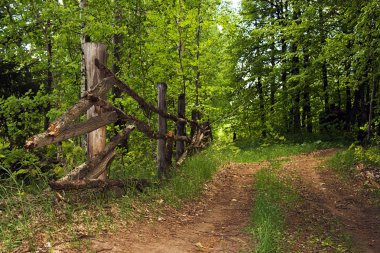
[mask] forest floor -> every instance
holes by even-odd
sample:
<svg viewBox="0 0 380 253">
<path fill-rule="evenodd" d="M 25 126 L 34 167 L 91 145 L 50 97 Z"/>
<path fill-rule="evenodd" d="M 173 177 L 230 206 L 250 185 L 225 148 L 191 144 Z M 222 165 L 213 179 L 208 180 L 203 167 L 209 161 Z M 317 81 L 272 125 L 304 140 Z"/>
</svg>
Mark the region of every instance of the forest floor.
<svg viewBox="0 0 380 253">
<path fill-rule="evenodd" d="M 254 252 L 255 243 L 247 229 L 251 221 L 251 209 L 254 204 L 255 192 L 254 174 L 260 170 L 269 166 L 269 161 L 260 163 L 232 164 L 225 165 L 204 188 L 204 194 L 196 200 L 185 204 L 180 208 L 166 207 L 156 215 L 134 220 L 125 228 L 111 234 L 102 234 L 88 240 L 85 252 L 161 252 L 165 253 L 178 252 Z M 343 179 L 334 172 L 324 168 L 325 161 L 336 153 L 336 149 L 326 149 L 308 154 L 293 156 L 279 159 L 281 166 L 276 172 L 280 178 L 289 183 L 296 191 L 299 196 L 294 205 L 286 210 L 286 232 L 282 240 L 286 245 L 283 252 L 356 252 L 373 253 L 380 252 L 380 206 L 364 187 L 362 182 Z M 54 249 L 54 252 L 78 252 L 78 248 L 70 250 L 63 245 Z"/>
</svg>

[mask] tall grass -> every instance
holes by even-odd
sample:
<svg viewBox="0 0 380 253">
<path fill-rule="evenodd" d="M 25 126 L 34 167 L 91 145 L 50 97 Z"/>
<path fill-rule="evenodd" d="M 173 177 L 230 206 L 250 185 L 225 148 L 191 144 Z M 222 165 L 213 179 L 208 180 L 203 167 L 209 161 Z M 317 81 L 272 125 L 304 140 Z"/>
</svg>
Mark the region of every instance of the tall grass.
<svg viewBox="0 0 380 253">
<path fill-rule="evenodd" d="M 262 253 L 281 252 L 281 241 L 283 236 L 284 228 L 285 207 L 296 200 L 297 196 L 294 190 L 284 182 L 278 178 L 273 168 L 265 168 L 255 174 L 255 187 L 256 189 L 254 206 L 252 211 L 251 220 L 252 222 L 249 229 L 256 241 L 256 245 L 255 252 Z"/>
</svg>

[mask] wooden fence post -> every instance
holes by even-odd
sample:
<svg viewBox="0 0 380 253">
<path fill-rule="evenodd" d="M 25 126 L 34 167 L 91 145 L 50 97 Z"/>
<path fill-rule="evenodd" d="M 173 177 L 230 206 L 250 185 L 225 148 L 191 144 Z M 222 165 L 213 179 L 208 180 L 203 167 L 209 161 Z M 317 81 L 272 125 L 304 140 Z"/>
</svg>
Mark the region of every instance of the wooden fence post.
<svg viewBox="0 0 380 253">
<path fill-rule="evenodd" d="M 159 179 L 164 179 L 167 173 L 169 165 L 167 160 L 166 157 L 166 140 L 162 138 L 158 139 L 157 155 L 158 175 Z M 166 112 L 166 94 L 167 86 L 165 82 L 160 82 L 162 83 L 158 83 L 158 109 L 162 111 Z M 158 134 L 161 136 L 165 136 L 167 132 L 167 123 L 166 118 L 165 118 L 160 115 L 158 115 Z"/>
<path fill-rule="evenodd" d="M 84 50 L 85 65 L 87 81 L 87 88 L 88 90 L 92 88 L 100 82 L 105 76 L 103 72 L 98 69 L 95 65 L 95 59 L 98 59 L 101 63 L 105 65 L 107 57 L 106 52 L 106 46 L 101 43 L 85 43 L 83 48 Z M 87 135 L 87 159 L 89 160 L 98 154 L 103 151 L 106 144 L 106 127 L 103 127 L 91 132 Z M 98 106 L 92 106 L 87 112 L 87 117 L 88 119 L 102 114 L 102 109 Z M 107 171 L 106 171 L 97 178 L 105 180 L 107 177 Z"/>
<path fill-rule="evenodd" d="M 197 110 L 197 109 L 193 109 L 195 110 L 192 110 L 192 114 L 191 119 L 196 122 L 201 119 L 201 115 L 200 111 Z M 191 126 L 190 138 L 192 139 L 197 130 L 197 127 L 194 125 Z"/>
<path fill-rule="evenodd" d="M 178 99 L 178 118 L 185 118 L 185 109 L 186 107 L 185 94 L 179 94 Z M 178 141 L 180 140 L 176 141 L 176 160 L 178 161 L 181 156 L 184 152 L 185 148 L 185 145 L 184 141 Z M 177 135 L 180 136 L 185 136 L 186 134 L 186 130 L 185 126 L 186 126 L 185 122 L 177 122 Z"/>
</svg>

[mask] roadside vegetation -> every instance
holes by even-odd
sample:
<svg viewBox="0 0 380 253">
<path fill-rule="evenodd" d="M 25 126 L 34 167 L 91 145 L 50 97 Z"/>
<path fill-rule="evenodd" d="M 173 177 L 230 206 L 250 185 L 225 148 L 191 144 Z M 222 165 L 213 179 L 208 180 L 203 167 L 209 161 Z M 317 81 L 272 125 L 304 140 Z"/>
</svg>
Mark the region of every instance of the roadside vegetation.
<svg viewBox="0 0 380 253">
<path fill-rule="evenodd" d="M 224 164 L 231 162 L 256 162 L 274 159 L 303 152 L 308 152 L 333 145 L 333 143 L 317 141 L 298 144 L 289 142 L 273 143 L 256 143 L 252 141 L 240 141 L 223 145 L 219 142 L 213 144 L 206 150 L 189 158 L 181 169 L 173 169 L 172 178 L 160 184 L 155 179 L 153 170 L 146 169 L 137 174 L 138 168 L 129 170 L 130 172 L 119 173 L 111 171 L 111 175 L 127 178 L 133 176 L 149 179 L 152 183 L 141 192 L 134 188 L 122 189 L 77 191 L 54 193 L 47 188 L 48 175 L 40 174 L 33 178 L 24 178 L 18 174 L 2 168 L 7 176 L 1 179 L 0 194 L 0 210 L 2 217 L 0 224 L 1 249 L 6 252 L 19 247 L 34 251 L 40 247 L 53 246 L 63 242 L 72 241 L 74 246 L 81 239 L 98 233 L 112 230 L 120 226 L 126 226 L 129 219 L 133 219 L 143 216 L 150 216 L 154 219 L 156 210 L 164 205 L 179 206 L 185 201 L 195 198 L 202 192 L 204 184 Z M 118 220 L 118 226 L 112 221 Z M 76 245 L 81 248 L 85 245 Z"/>
</svg>

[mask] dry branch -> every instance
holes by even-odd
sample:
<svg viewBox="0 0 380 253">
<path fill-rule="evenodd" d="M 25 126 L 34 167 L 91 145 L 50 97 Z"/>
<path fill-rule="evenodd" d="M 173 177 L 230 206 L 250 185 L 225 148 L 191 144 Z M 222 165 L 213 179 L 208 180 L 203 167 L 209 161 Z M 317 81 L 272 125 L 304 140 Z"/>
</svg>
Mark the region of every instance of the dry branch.
<svg viewBox="0 0 380 253">
<path fill-rule="evenodd" d="M 134 187 L 140 190 L 142 190 L 150 185 L 149 181 L 145 179 L 138 179 L 116 180 L 111 180 L 91 179 L 87 179 L 83 180 L 63 181 L 53 181 L 49 182 L 49 186 L 54 190 L 78 190 L 85 189 L 100 188 L 123 187 Z"/>
<path fill-rule="evenodd" d="M 59 180 L 60 181 L 79 179 L 83 179 L 84 178 L 91 172 L 95 169 L 104 161 L 112 159 L 112 157 L 110 157 L 110 152 L 111 154 L 119 143 L 127 138 L 131 131 L 132 132 L 135 128 L 135 126 L 131 125 L 130 125 L 111 139 L 111 141 L 105 146 L 104 150 L 97 155 L 81 165 L 72 170 L 69 174 Z"/>
<path fill-rule="evenodd" d="M 206 137 L 204 132 L 199 129 L 195 132 L 195 133 L 192 140 L 190 145 L 186 148 L 183 154 L 181 155 L 176 163 L 176 164 L 178 167 L 182 165 L 182 164 L 186 159 L 189 154 L 190 153 L 194 150 L 197 150 L 204 147 L 204 145 L 202 145 L 202 140 L 203 142 Z"/>
<path fill-rule="evenodd" d="M 116 81 L 114 77 L 106 77 L 92 89 L 84 94 L 84 96 L 73 106 L 62 115 L 49 126 L 48 130 L 48 134 L 52 136 L 57 136 L 59 132 L 65 129 L 67 125 L 84 113 L 93 105 L 92 101 L 88 99 L 88 94 L 92 94 L 92 95 L 101 97 L 111 88 Z"/>
<path fill-rule="evenodd" d="M 130 96 L 143 108 L 149 109 L 149 110 L 154 112 L 168 119 L 172 120 L 176 122 L 180 122 L 189 123 L 198 127 L 200 127 L 198 123 L 196 121 L 190 120 L 186 118 L 179 118 L 176 116 L 158 109 L 154 106 L 152 104 L 148 103 L 132 89 L 126 84 L 119 79 L 105 66 L 96 59 L 95 61 L 95 65 L 100 69 L 107 75 L 105 76 L 114 77 L 116 81 L 115 84 L 119 87 L 121 91 L 125 92 Z"/>
<path fill-rule="evenodd" d="M 103 174 L 107 169 L 109 166 L 109 165 L 114 159 L 116 155 L 116 151 L 115 149 L 110 152 L 102 159 L 100 163 L 95 166 L 86 176 L 85 178 L 90 179 L 99 178 L 99 176 Z"/>
<path fill-rule="evenodd" d="M 28 140 L 25 146 L 25 148 L 29 149 L 34 148 L 38 148 L 42 147 L 46 145 L 55 143 L 87 133 L 95 130 L 110 123 L 116 122 L 118 118 L 117 112 L 108 112 L 98 116 L 90 119 L 84 122 L 79 123 L 68 127 L 64 130 L 55 136 L 50 135 L 48 131 L 34 136 L 29 139 Z"/>
<path fill-rule="evenodd" d="M 159 138 L 158 134 L 154 132 L 148 124 L 138 119 L 134 116 L 128 114 L 124 112 L 118 108 L 112 105 L 106 101 L 98 97 L 97 97 L 90 95 L 92 101 L 96 101 L 96 104 L 103 108 L 104 110 L 109 111 L 113 111 L 117 113 L 120 120 L 135 125 L 137 129 L 147 135 L 148 137 L 156 139 Z"/>
</svg>

